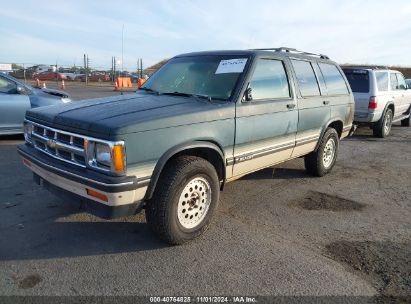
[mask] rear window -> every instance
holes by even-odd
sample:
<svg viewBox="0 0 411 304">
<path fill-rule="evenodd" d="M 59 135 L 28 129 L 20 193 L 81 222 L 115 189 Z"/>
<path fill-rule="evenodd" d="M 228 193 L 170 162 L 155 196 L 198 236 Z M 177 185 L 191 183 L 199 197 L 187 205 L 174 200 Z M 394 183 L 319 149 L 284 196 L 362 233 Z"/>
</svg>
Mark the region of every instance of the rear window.
<svg viewBox="0 0 411 304">
<path fill-rule="evenodd" d="M 368 93 L 370 89 L 369 78 L 369 72 L 365 70 L 344 70 L 344 72 L 353 92 L 362 93 Z"/>
</svg>

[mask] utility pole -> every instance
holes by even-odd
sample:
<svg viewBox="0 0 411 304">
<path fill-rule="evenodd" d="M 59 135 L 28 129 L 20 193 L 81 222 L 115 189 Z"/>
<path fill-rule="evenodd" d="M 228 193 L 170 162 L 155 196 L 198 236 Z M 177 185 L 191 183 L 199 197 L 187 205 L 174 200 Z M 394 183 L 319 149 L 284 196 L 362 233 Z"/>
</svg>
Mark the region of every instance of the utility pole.
<svg viewBox="0 0 411 304">
<path fill-rule="evenodd" d="M 87 76 L 87 63 L 86 54 L 84 54 L 84 70 L 86 82 L 87 85 L 88 74 Z"/>
<path fill-rule="evenodd" d="M 113 60 L 113 80 L 115 83 L 116 73 L 116 58 L 114 55 Z"/>
<path fill-rule="evenodd" d="M 111 65 L 111 82 L 114 83 L 114 56 L 112 56 Z"/>
<path fill-rule="evenodd" d="M 88 85 L 89 68 L 89 65 L 90 61 L 88 55 L 88 54 L 86 55 L 87 61 L 86 59 L 87 64 L 86 69 L 86 85 Z"/>
</svg>

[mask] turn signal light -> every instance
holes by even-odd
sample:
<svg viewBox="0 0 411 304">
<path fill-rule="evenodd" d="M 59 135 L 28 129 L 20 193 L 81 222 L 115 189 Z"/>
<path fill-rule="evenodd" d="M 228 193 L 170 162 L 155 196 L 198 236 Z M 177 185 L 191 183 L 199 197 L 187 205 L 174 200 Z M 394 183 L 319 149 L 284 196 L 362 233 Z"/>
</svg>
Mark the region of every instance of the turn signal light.
<svg viewBox="0 0 411 304">
<path fill-rule="evenodd" d="M 368 108 L 371 109 L 376 109 L 377 107 L 377 97 L 375 96 L 371 96 L 369 101 Z"/>
<path fill-rule="evenodd" d="M 103 193 L 90 189 L 86 188 L 86 191 L 88 195 L 99 199 L 103 201 L 109 202 L 108 201 L 108 197 Z"/>
<path fill-rule="evenodd" d="M 116 172 L 124 172 L 125 167 L 125 163 L 124 150 L 123 145 L 115 145 L 113 148 L 113 160 L 114 168 Z"/>
</svg>

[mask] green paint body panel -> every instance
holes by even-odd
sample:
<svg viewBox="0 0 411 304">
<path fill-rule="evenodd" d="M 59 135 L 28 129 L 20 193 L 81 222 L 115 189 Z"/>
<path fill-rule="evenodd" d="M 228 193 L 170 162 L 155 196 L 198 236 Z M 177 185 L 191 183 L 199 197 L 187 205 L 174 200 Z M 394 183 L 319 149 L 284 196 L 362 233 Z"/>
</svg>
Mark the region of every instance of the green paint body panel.
<svg viewBox="0 0 411 304">
<path fill-rule="evenodd" d="M 209 101 L 192 97 L 156 95 L 148 92 L 138 91 L 134 94 L 79 101 L 61 106 L 54 106 L 35 109 L 27 112 L 27 119 L 59 129 L 79 134 L 107 140 L 121 140 L 125 142 L 128 168 L 137 168 L 140 164 L 155 163 L 169 150 L 176 146 L 195 141 L 211 142 L 220 147 L 225 158 L 235 157 L 237 147 L 252 147 L 256 143 L 278 139 L 280 143 L 282 137 L 294 138 L 294 145 L 298 139 L 298 134 L 310 130 L 324 130 L 331 121 L 339 121 L 346 127 L 352 125 L 354 103 L 350 88 L 345 96 L 328 96 L 324 93 L 320 96 L 302 98 L 298 88 L 295 75 L 290 62 L 289 56 L 317 62 L 333 63 L 329 60 L 296 54 L 291 55 L 284 52 L 256 51 L 231 51 L 232 54 L 248 56 L 250 61 L 241 78 L 231 99 L 227 101 Z M 290 88 L 290 98 L 258 101 L 243 102 L 243 96 L 258 58 L 269 58 L 284 61 Z M 198 56 L 214 54 L 230 54 L 230 51 L 197 53 L 180 56 Z M 330 102 L 324 105 L 324 101 Z"/>
</svg>

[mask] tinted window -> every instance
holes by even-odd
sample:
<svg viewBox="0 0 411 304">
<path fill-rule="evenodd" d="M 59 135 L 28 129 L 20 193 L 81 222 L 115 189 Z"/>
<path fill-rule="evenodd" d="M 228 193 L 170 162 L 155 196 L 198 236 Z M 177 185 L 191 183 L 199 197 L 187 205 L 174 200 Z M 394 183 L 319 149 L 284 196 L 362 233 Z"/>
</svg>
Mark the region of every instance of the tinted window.
<svg viewBox="0 0 411 304">
<path fill-rule="evenodd" d="M 344 72 L 348 81 L 353 92 L 366 93 L 370 92 L 369 91 L 369 72 L 365 70 L 344 70 Z"/>
<path fill-rule="evenodd" d="M 396 76 L 397 74 L 398 87 L 396 87 L 400 90 L 405 90 L 407 87 L 405 80 L 402 74 L 397 73 Z"/>
<path fill-rule="evenodd" d="M 381 91 L 388 91 L 388 73 L 386 72 L 375 72 L 376 79 L 377 83 L 378 90 Z"/>
<path fill-rule="evenodd" d="M 345 82 L 344 79 L 339 70 L 336 66 L 331 64 L 319 63 L 319 65 L 325 79 L 326 84 L 328 93 L 330 95 L 347 94 L 348 90 Z"/>
<path fill-rule="evenodd" d="M 307 96 L 313 96 L 320 95 L 319 87 L 312 67 L 310 62 L 298 60 L 291 60 L 296 74 L 300 90 L 302 96 L 306 97 Z"/>
<path fill-rule="evenodd" d="M 265 99 L 286 98 L 290 97 L 290 92 L 287 78 L 283 63 L 279 60 L 263 59 L 259 59 L 256 66 L 250 85 L 252 92 L 253 99 Z"/>
<path fill-rule="evenodd" d="M 398 81 L 395 73 L 390 73 L 391 91 L 392 90 L 396 90 L 398 86 Z"/>
</svg>

